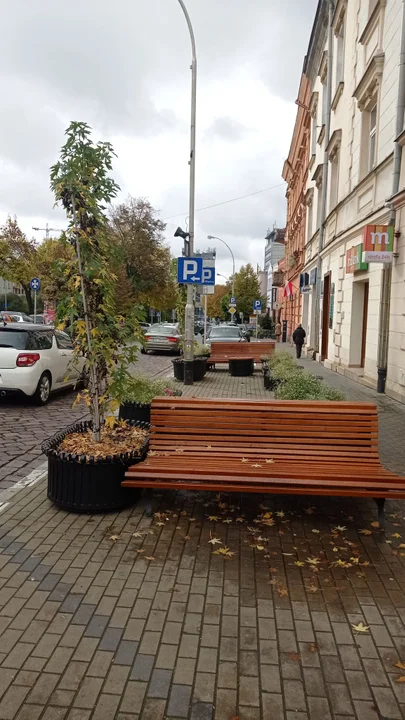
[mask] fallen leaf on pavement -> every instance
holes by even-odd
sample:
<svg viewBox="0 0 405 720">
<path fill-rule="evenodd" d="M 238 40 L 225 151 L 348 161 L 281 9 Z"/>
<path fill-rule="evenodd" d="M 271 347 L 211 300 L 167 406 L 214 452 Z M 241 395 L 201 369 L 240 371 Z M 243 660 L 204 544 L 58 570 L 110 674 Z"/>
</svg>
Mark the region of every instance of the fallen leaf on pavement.
<svg viewBox="0 0 405 720">
<path fill-rule="evenodd" d="M 318 647 L 316 643 L 317 642 L 311 642 L 310 647 L 310 651 L 314 653 L 317 652 Z"/>
<path fill-rule="evenodd" d="M 356 625 L 357 624 L 352 624 L 352 627 L 355 632 L 360 633 L 367 633 L 369 630 L 369 626 L 366 626 L 361 622 Z"/>
<path fill-rule="evenodd" d="M 399 661 L 393 665 L 396 667 L 400 669 L 405 670 L 405 663 L 401 662 L 403 661 Z"/>
<path fill-rule="evenodd" d="M 149 561 L 153 561 L 156 559 L 152 556 L 145 556 L 145 559 Z"/>
<path fill-rule="evenodd" d="M 401 677 L 397 677 L 396 680 L 397 683 L 405 683 L 405 676 L 399 676 Z"/>
<path fill-rule="evenodd" d="M 368 529 L 361 529 L 360 531 L 359 529 L 359 534 L 366 535 L 368 535 L 367 536 L 372 534 L 372 531 Z"/>
<path fill-rule="evenodd" d="M 295 662 L 300 662 L 301 658 L 300 654 L 296 652 L 289 652 L 288 655 L 289 659 Z"/>
<path fill-rule="evenodd" d="M 374 521 L 369 524 L 374 528 L 379 528 L 380 526 L 380 524 L 378 520 L 376 521 Z"/>
<path fill-rule="evenodd" d="M 313 566 L 317 566 L 321 561 L 320 562 L 320 558 L 316 557 L 310 558 L 309 556 L 307 559 L 307 563 Z"/>
<path fill-rule="evenodd" d="M 400 539 L 402 537 L 399 533 L 395 533 L 391 535 L 393 536 L 391 537 L 398 539 Z"/>
<path fill-rule="evenodd" d="M 219 538 L 215 537 L 212 537 L 208 542 L 213 545 L 220 544 L 222 544 L 222 542 Z"/>
<path fill-rule="evenodd" d="M 295 561 L 295 563 L 294 564 L 299 567 L 304 567 L 305 565 L 305 563 L 301 561 Z"/>
<path fill-rule="evenodd" d="M 220 548 L 212 553 L 215 555 L 221 555 L 227 558 L 231 558 L 234 556 L 234 552 L 231 552 L 229 548 L 227 547 L 223 547 L 225 548 Z"/>
<path fill-rule="evenodd" d="M 138 538 L 142 537 L 144 535 L 140 532 L 138 531 L 132 534 L 133 537 Z"/>
<path fill-rule="evenodd" d="M 320 532 L 320 531 L 316 529 L 312 529 L 312 533 L 319 534 Z"/>
<path fill-rule="evenodd" d="M 211 515 L 213 516 L 208 516 L 208 520 L 212 522 L 215 522 L 219 520 L 218 516 L 217 516 Z"/>
<path fill-rule="evenodd" d="M 120 536 L 118 535 L 112 535 L 108 538 L 114 542 L 120 539 Z"/>
</svg>

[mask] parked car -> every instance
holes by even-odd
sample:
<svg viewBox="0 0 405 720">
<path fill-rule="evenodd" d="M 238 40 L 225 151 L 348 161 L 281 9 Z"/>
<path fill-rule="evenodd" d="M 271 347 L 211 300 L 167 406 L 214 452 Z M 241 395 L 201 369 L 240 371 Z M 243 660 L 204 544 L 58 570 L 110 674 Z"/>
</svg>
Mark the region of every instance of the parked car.
<svg viewBox="0 0 405 720">
<path fill-rule="evenodd" d="M 21 322 L 27 323 L 31 323 L 34 321 L 28 315 L 22 312 L 14 311 L 2 311 L 0 314 L 0 321 L 12 322 L 17 323 L 15 322 L 23 323 Z"/>
<path fill-rule="evenodd" d="M 0 324 L 0 397 L 19 395 L 30 397 L 39 405 L 47 404 L 51 392 L 62 388 L 74 386 L 81 378 L 85 358 L 79 358 L 73 363 L 74 348 L 70 337 L 65 333 L 43 325 L 18 323 Z"/>
<path fill-rule="evenodd" d="M 141 328 L 144 332 L 148 331 L 151 326 L 150 323 L 142 322 L 139 323 L 139 324 Z"/>
<path fill-rule="evenodd" d="M 47 325 L 48 324 L 46 320 L 45 315 L 41 314 L 37 314 L 36 316 L 32 315 L 29 316 L 32 322 L 37 322 L 35 323 L 40 324 Z"/>
<path fill-rule="evenodd" d="M 246 342 L 247 340 L 240 329 L 238 325 L 219 325 L 217 326 L 213 326 L 210 331 L 207 338 L 207 345 L 211 346 L 211 342 Z"/>
<path fill-rule="evenodd" d="M 145 346 L 142 350 L 143 353 L 150 351 L 168 351 L 177 353 L 181 353 L 181 335 L 177 326 L 168 324 L 155 324 L 149 328 L 145 335 Z"/>
</svg>

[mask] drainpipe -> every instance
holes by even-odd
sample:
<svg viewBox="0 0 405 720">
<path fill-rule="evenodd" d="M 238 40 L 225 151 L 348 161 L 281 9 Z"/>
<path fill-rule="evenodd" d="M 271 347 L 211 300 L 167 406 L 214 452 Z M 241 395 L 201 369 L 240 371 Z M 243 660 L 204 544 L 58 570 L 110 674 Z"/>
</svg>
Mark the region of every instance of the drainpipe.
<svg viewBox="0 0 405 720">
<path fill-rule="evenodd" d="M 385 264 L 382 273 L 381 295 L 379 325 L 378 360 L 378 369 L 377 392 L 384 394 L 387 374 L 389 342 L 390 309 L 392 278 L 392 265 Z M 400 52 L 398 90 L 396 118 L 396 127 L 395 138 L 403 132 L 404 126 L 405 102 L 405 0 L 404 0 L 402 11 L 401 48 Z M 395 142 L 394 147 L 394 156 L 392 182 L 392 196 L 397 195 L 399 188 L 402 157 L 402 146 Z M 395 226 L 396 218 L 396 210 L 392 203 L 389 224 Z"/>
<path fill-rule="evenodd" d="M 327 210 L 327 197 L 329 165 L 328 151 L 327 150 L 330 138 L 332 90 L 333 54 L 333 19 L 335 7 L 334 0 L 329 0 L 328 35 L 328 61 L 327 68 L 326 89 L 327 97 L 325 123 L 324 154 L 322 181 L 321 212 L 318 247 L 317 266 L 315 314 L 315 353 L 319 353 L 320 323 L 320 310 L 321 290 L 322 280 L 321 276 L 322 270 L 322 263 L 321 254 L 324 245 L 325 225 Z"/>
</svg>

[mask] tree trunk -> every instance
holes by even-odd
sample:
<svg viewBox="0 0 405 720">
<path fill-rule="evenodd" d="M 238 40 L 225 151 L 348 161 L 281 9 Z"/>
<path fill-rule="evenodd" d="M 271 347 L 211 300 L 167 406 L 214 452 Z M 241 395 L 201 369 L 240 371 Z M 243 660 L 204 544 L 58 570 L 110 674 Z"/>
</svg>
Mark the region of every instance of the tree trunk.
<svg viewBox="0 0 405 720">
<path fill-rule="evenodd" d="M 34 313 L 34 303 L 33 301 L 31 289 L 29 285 L 22 284 L 26 299 L 28 308 L 28 314 L 30 315 Z"/>
</svg>

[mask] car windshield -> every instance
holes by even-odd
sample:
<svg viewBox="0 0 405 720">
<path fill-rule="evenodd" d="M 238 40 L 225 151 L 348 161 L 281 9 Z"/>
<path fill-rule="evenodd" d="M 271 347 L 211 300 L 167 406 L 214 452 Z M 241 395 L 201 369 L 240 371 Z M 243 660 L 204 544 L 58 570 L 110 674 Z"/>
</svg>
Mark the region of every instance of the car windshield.
<svg viewBox="0 0 405 720">
<path fill-rule="evenodd" d="M 28 342 L 29 337 L 28 332 L 11 329 L 0 328 L 0 348 L 13 348 L 17 350 L 26 350 Z"/>
<path fill-rule="evenodd" d="M 156 326 L 149 328 L 147 334 L 149 335 L 153 334 L 154 335 L 164 335 L 177 336 L 178 332 L 176 328 L 172 326 L 166 325 L 158 325 L 160 326 Z"/>
<path fill-rule="evenodd" d="M 231 337 L 229 338 L 239 337 L 240 335 L 239 329 L 237 327 L 227 326 L 216 327 L 211 329 L 209 336 L 211 338 L 216 338 Z"/>
</svg>

